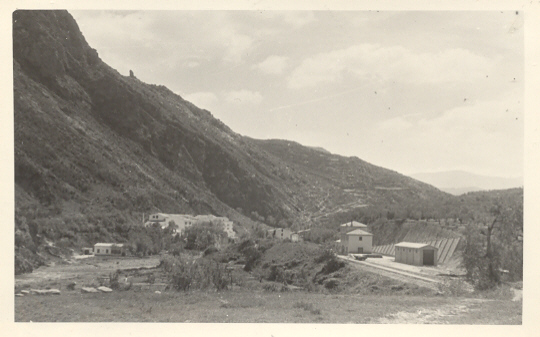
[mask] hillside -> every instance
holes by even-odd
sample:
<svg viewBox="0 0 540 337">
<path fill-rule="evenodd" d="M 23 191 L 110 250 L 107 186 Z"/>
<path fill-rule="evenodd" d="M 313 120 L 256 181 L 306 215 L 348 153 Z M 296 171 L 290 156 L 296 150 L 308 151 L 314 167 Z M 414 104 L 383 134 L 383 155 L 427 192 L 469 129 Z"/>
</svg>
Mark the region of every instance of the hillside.
<svg viewBox="0 0 540 337">
<path fill-rule="evenodd" d="M 307 226 L 313 223 L 334 221 L 331 217 L 364 207 L 397 207 L 403 203 L 416 207 L 430 200 L 449 201 L 453 197 L 430 186 L 386 169 L 374 166 L 359 159 L 339 156 L 291 142 L 276 140 L 264 141 L 251 139 L 237 134 L 205 110 L 200 109 L 163 86 L 143 83 L 134 76 L 123 76 L 103 62 L 96 51 L 89 46 L 71 15 L 65 11 L 16 11 L 13 15 L 13 43 L 15 150 L 16 255 L 29 257 L 54 243 L 59 246 L 75 248 L 104 240 L 125 241 L 131 228 L 141 224 L 143 216 L 153 212 L 226 215 L 235 222 L 240 232 L 260 221 L 273 226 Z"/>
</svg>

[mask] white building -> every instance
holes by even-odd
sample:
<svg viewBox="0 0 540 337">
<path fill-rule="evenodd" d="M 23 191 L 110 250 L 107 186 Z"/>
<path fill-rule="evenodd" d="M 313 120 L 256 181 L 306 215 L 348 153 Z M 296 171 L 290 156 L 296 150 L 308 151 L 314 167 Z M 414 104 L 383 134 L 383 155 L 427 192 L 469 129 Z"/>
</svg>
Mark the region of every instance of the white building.
<svg viewBox="0 0 540 337">
<path fill-rule="evenodd" d="M 182 214 L 172 214 L 156 213 L 150 215 L 148 220 L 145 224 L 145 228 L 151 226 L 155 223 L 158 223 L 161 227 L 163 229 L 167 228 L 173 222 L 177 227 L 174 232 L 182 233 L 185 229 L 197 224 L 206 223 L 210 223 L 221 227 L 227 234 L 229 238 L 236 238 L 236 233 L 233 228 L 233 222 L 226 217 L 219 217 L 212 215 L 199 215 L 195 216 Z"/>
<path fill-rule="evenodd" d="M 94 246 L 94 255 L 99 256 L 108 255 L 125 256 L 125 248 L 123 244 L 107 243 L 96 243 Z"/>
<path fill-rule="evenodd" d="M 395 262 L 397 262 L 419 266 L 428 265 L 437 266 L 437 258 L 438 248 L 425 243 L 401 242 L 395 245 Z"/>
</svg>

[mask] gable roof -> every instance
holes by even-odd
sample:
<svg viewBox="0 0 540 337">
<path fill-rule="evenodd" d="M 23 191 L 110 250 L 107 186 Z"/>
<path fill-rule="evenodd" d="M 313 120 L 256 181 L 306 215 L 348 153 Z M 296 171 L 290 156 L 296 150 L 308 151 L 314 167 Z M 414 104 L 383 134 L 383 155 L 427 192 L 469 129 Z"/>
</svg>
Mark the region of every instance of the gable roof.
<svg viewBox="0 0 540 337">
<path fill-rule="evenodd" d="M 438 248 L 433 246 L 426 243 L 421 243 L 405 242 L 401 242 L 397 244 L 395 244 L 395 247 L 408 248 L 412 248 L 416 249 L 430 247 L 428 248 L 433 248 L 438 250 Z"/>
<path fill-rule="evenodd" d="M 364 224 L 360 223 L 356 221 L 353 221 L 340 225 L 340 227 L 352 227 L 367 228 L 368 226 Z"/>
<path fill-rule="evenodd" d="M 352 235 L 361 235 L 368 236 L 372 236 L 374 235 L 366 231 L 359 229 L 358 229 L 351 231 L 346 234 L 347 236 Z"/>
</svg>

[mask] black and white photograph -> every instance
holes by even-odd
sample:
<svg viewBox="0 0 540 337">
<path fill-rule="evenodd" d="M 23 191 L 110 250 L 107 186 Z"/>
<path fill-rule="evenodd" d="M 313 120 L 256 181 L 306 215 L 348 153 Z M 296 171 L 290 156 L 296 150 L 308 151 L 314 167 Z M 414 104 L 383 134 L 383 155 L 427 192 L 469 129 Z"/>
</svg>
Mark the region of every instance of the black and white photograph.
<svg viewBox="0 0 540 337">
<path fill-rule="evenodd" d="M 10 265 L 14 263 L 8 302 L 14 302 L 12 322 L 144 323 L 255 323 L 264 336 L 265 323 L 297 323 L 289 326 L 375 325 L 514 326 L 524 328 L 524 293 L 537 286 L 523 277 L 537 265 L 529 259 L 524 265 L 524 241 L 535 244 L 534 219 L 524 216 L 524 182 L 536 184 L 526 164 L 533 161 L 533 139 L 538 113 L 526 113 L 527 63 L 537 64 L 525 52 L 539 49 L 526 43 L 527 25 L 539 11 L 540 3 L 507 2 L 499 7 L 453 9 L 419 8 L 305 6 L 298 8 L 264 6 L 183 8 L 72 7 L 14 7 L 2 14 L 10 19 L 8 98 L 11 162 L 9 226 Z"/>
</svg>

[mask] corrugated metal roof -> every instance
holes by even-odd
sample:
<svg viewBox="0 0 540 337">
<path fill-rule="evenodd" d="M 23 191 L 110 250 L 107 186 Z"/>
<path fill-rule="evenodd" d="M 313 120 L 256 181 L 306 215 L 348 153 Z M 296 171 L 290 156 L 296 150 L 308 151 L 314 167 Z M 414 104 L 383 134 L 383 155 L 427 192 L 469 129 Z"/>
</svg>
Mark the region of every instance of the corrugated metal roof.
<svg viewBox="0 0 540 337">
<path fill-rule="evenodd" d="M 361 229 L 357 229 L 347 233 L 346 235 L 366 235 L 371 236 L 374 235 L 370 233 L 362 230 Z"/>
<path fill-rule="evenodd" d="M 437 249 L 437 247 L 432 246 L 426 243 L 421 243 L 405 242 L 401 242 L 397 244 L 396 243 L 395 247 L 410 248 L 416 248 L 414 249 L 429 247 Z"/>
<path fill-rule="evenodd" d="M 360 223 L 356 221 L 352 221 L 341 225 L 340 227 L 356 227 L 367 228 L 368 226 L 364 224 Z"/>
</svg>

